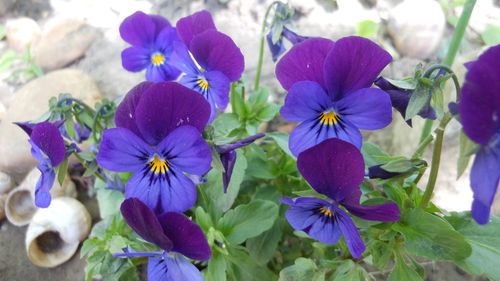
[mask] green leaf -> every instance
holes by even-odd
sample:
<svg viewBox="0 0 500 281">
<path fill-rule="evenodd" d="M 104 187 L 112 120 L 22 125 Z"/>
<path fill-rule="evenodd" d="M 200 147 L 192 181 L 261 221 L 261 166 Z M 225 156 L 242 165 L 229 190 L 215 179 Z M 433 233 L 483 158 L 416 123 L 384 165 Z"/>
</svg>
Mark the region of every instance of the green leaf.
<svg viewBox="0 0 500 281">
<path fill-rule="evenodd" d="M 241 247 L 229 247 L 229 255 L 225 256 L 227 261 L 228 261 L 232 264 L 226 268 L 229 276 L 228 280 L 254 281 L 258 281 L 277 280 L 275 274 L 266 267 L 263 267 L 254 262 L 252 258 L 246 253 L 245 248 Z"/>
<path fill-rule="evenodd" d="M 204 186 L 206 193 L 210 199 L 211 205 L 217 212 L 221 213 L 227 211 L 233 204 L 239 192 L 241 184 L 245 175 L 245 171 L 247 168 L 247 162 L 245 157 L 243 153 L 238 148 L 237 152 L 237 156 L 236 160 L 228 187 L 227 191 L 228 192 L 224 193 L 222 181 L 222 172 L 213 169 L 209 172 L 207 178 L 207 182 Z"/>
<path fill-rule="evenodd" d="M 0 73 L 5 71 L 9 69 L 17 58 L 15 51 L 11 49 L 8 49 L 0 58 Z"/>
<path fill-rule="evenodd" d="M 212 256 L 208 262 L 208 266 L 207 268 L 204 272 L 206 281 L 225 281 L 227 280 L 226 275 L 226 271 L 227 265 L 226 260 L 225 260 L 223 255 L 218 251 L 214 251 Z"/>
<path fill-rule="evenodd" d="M 288 145 L 289 135 L 285 133 L 279 132 L 272 132 L 270 133 L 266 133 L 267 138 L 268 137 L 271 137 L 282 150 L 288 155 L 293 158 L 295 158 L 295 157 L 291 152 Z"/>
<path fill-rule="evenodd" d="M 486 45 L 492 46 L 495 45 L 500 44 L 500 25 L 490 25 L 482 32 L 481 36 Z"/>
<path fill-rule="evenodd" d="M 234 209 L 229 211 L 219 220 L 217 228 L 225 235 L 228 241 L 234 244 L 239 244 L 250 238 L 255 237 L 272 227 L 278 215 L 278 207 L 274 202 L 263 200 L 256 200 L 244 205 L 240 205 Z"/>
<path fill-rule="evenodd" d="M 248 112 L 243 97 L 244 90 L 245 90 L 243 86 L 239 85 L 232 87 L 231 95 L 230 100 L 232 107 L 232 111 L 240 117 L 240 119 L 245 119 L 247 115 Z"/>
<path fill-rule="evenodd" d="M 469 212 L 464 212 L 460 213 L 452 213 L 451 217 L 446 217 L 449 222 L 462 234 L 472 247 L 472 254 L 463 260 L 456 262 L 462 268 L 473 274 L 478 275 L 484 274 L 493 280 L 500 280 L 500 268 L 497 263 L 500 259 L 500 217 L 490 216 L 490 222 L 485 225 L 479 225 L 472 220 Z"/>
<path fill-rule="evenodd" d="M 453 229 L 451 225 L 440 217 L 429 213 L 421 209 L 412 209 L 405 213 L 402 219 L 399 223 L 392 225 L 393 229 L 403 234 L 405 238 L 405 247 L 409 252 L 435 260 L 450 260 L 454 261 L 461 260 L 471 255 L 471 247 L 462 235 Z"/>
<path fill-rule="evenodd" d="M 115 190 L 109 190 L 102 188 L 97 188 L 97 198 L 99 209 L 100 217 L 104 219 L 105 218 L 119 213 L 121 204 L 124 200 L 124 196 L 123 193 Z M 97 178 L 96 183 L 97 186 L 97 182 L 103 182 Z"/>
<path fill-rule="evenodd" d="M 431 96 L 430 91 L 429 93 L 430 87 L 424 83 L 419 82 L 417 87 L 411 96 L 408 105 L 405 116 L 405 120 L 409 120 L 414 117 L 430 102 Z"/>
<path fill-rule="evenodd" d="M 212 227 L 214 226 L 213 222 L 209 214 L 200 206 L 197 206 L 195 212 L 196 223 L 206 232 Z"/>
<path fill-rule="evenodd" d="M 250 254 L 258 264 L 263 265 L 267 264 L 269 261 L 276 253 L 277 248 L 283 234 L 280 220 L 276 220 L 274 224 L 270 229 L 255 237 L 247 240 L 246 246 Z"/>
<path fill-rule="evenodd" d="M 257 90 L 252 92 L 249 97 L 247 103 L 247 104 L 251 111 L 259 108 L 267 104 L 268 99 L 270 95 L 270 89 L 265 87 L 261 87 Z"/>
<path fill-rule="evenodd" d="M 457 161 L 457 179 L 461 176 L 467 167 L 470 159 L 473 154 L 477 151 L 478 147 L 478 145 L 472 141 L 464 134 L 463 130 L 461 130 L 459 134 L 460 145 L 459 146 L 459 157 Z"/>
<path fill-rule="evenodd" d="M 417 84 L 416 80 L 412 78 L 408 78 L 401 80 L 395 80 L 384 77 L 384 79 L 388 81 L 392 85 L 402 89 L 410 90 L 414 90 L 416 88 Z"/>
<path fill-rule="evenodd" d="M 220 158 L 220 154 L 218 153 L 216 148 L 214 145 L 210 145 L 210 147 L 212 158 L 211 167 L 220 172 L 224 172 L 225 171 L 224 167 Z"/>
<path fill-rule="evenodd" d="M 435 83 L 435 84 L 432 88 L 431 103 L 431 105 L 435 110 L 438 121 L 442 119 L 444 114 L 444 95 L 443 91 L 441 87 L 441 83 Z M 441 78 L 445 76 L 441 76 L 437 78 Z"/>
<path fill-rule="evenodd" d="M 390 281 L 421 281 L 423 280 L 421 276 L 413 269 L 406 264 L 404 260 L 399 253 L 396 253 L 396 256 L 395 265 L 387 280 Z"/>
<path fill-rule="evenodd" d="M 295 264 L 287 267 L 282 270 L 279 275 L 279 281 L 313 281 L 312 276 L 313 277 L 318 268 L 314 262 L 310 259 L 303 258 L 299 258 L 295 260 Z"/>
<path fill-rule="evenodd" d="M 214 121 L 213 124 L 214 130 L 215 128 L 214 135 L 214 141 L 217 145 L 230 143 L 235 140 L 237 136 L 231 136 L 231 132 L 241 126 L 238 116 L 234 113 L 227 113 L 219 115 Z"/>
<path fill-rule="evenodd" d="M 358 22 L 356 25 L 356 35 L 368 38 L 373 38 L 377 35 L 379 28 L 379 24 L 371 20 L 363 20 L 365 21 Z"/>
<path fill-rule="evenodd" d="M 272 120 L 276 115 L 278 112 L 281 106 L 277 104 L 269 104 L 265 106 L 258 111 L 256 116 L 258 120 L 264 122 Z"/>
<path fill-rule="evenodd" d="M 377 145 L 370 142 L 365 142 L 362 147 L 361 151 L 363 155 L 365 162 L 366 166 L 369 167 L 386 163 L 390 158 L 391 157 L 378 146 Z"/>
<path fill-rule="evenodd" d="M 65 158 L 57 167 L 57 177 L 58 183 L 62 186 L 67 174 L 68 170 L 68 158 Z"/>
<path fill-rule="evenodd" d="M 379 270 L 383 271 L 391 258 L 392 258 L 393 254 L 392 248 L 393 249 L 395 245 L 395 241 L 392 238 L 389 242 L 385 242 L 377 240 L 374 241 L 370 246 L 370 253 L 372 254 L 373 258 L 373 263 Z"/>
<path fill-rule="evenodd" d="M 345 260 L 335 271 L 329 280 L 332 281 L 353 281 L 368 280 L 369 278 L 368 273 L 360 265 L 355 263 L 351 260 Z"/>
</svg>

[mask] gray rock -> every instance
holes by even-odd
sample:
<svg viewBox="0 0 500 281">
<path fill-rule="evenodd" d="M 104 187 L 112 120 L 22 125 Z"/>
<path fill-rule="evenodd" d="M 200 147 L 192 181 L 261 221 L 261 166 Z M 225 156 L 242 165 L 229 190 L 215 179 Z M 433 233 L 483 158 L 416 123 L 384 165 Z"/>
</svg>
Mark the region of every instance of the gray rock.
<svg viewBox="0 0 500 281">
<path fill-rule="evenodd" d="M 74 97 L 82 100 L 92 106 L 100 99 L 101 95 L 99 90 L 93 80 L 86 74 L 81 71 L 73 69 L 65 69 L 49 73 L 28 83 L 20 89 L 15 95 L 11 105 L 8 109 L 5 118 L 0 124 L 0 170 L 9 174 L 15 178 L 19 179 L 36 165 L 35 159 L 31 156 L 29 143 L 27 141 L 28 135 L 11 122 L 34 120 L 48 110 L 48 100 L 53 96 L 57 96 L 61 93 L 71 93 Z"/>
<path fill-rule="evenodd" d="M 10 47 L 20 52 L 24 51 L 28 47 L 40 37 L 41 33 L 41 28 L 33 19 L 25 17 L 20 18 L 12 19 L 7 21 L 5 25 L 5 29 L 7 41 Z"/>
<path fill-rule="evenodd" d="M 51 21 L 45 25 L 41 38 L 34 46 L 34 61 L 46 70 L 54 70 L 68 65 L 83 56 L 93 41 L 100 37 L 100 32 L 96 29 L 84 23 L 84 21 L 76 19 L 63 19 L 59 18 Z"/>
</svg>

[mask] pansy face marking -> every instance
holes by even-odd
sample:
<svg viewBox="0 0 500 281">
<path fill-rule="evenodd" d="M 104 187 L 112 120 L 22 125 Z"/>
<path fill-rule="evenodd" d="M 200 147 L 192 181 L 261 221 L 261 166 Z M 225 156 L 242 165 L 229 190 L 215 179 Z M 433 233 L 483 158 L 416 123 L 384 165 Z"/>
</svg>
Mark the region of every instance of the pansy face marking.
<svg viewBox="0 0 500 281">
<path fill-rule="evenodd" d="M 326 207 L 324 206 L 320 208 L 319 209 L 320 213 L 327 217 L 333 217 L 334 215 L 335 214 L 331 211 L 330 207 Z"/>
<path fill-rule="evenodd" d="M 328 110 L 330 111 L 321 112 L 319 116 L 319 120 L 322 124 L 327 125 L 334 125 L 338 123 L 340 119 L 339 115 L 333 110 Z"/>
<path fill-rule="evenodd" d="M 156 66 L 162 65 L 165 61 L 165 56 L 160 52 L 155 52 L 151 57 L 151 62 Z"/>
<path fill-rule="evenodd" d="M 150 170 L 156 174 L 160 173 L 164 174 L 169 171 L 169 166 L 168 161 L 162 158 L 155 154 L 153 158 L 149 161 L 148 165 L 150 168 Z"/>
<path fill-rule="evenodd" d="M 202 93 L 206 93 L 208 91 L 209 85 L 208 81 L 203 77 L 199 76 L 197 81 L 197 85 L 201 88 Z"/>
</svg>

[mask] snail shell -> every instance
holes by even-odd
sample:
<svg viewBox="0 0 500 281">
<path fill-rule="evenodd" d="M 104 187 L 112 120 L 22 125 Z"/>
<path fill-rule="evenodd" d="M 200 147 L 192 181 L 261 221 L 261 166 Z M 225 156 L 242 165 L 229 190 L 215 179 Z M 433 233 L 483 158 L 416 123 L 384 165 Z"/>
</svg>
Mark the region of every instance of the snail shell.
<svg viewBox="0 0 500 281">
<path fill-rule="evenodd" d="M 40 171 L 35 168 L 30 172 L 19 186 L 11 191 L 8 195 L 5 204 L 5 214 L 7 218 L 13 225 L 20 226 L 28 224 L 31 220 L 37 209 L 37 208 L 34 204 L 34 196 L 37 179 L 40 177 Z M 62 186 L 56 180 L 50 192 L 53 198 L 62 196 L 73 197 L 77 196 L 75 185 L 67 175 Z"/>
<path fill-rule="evenodd" d="M 9 192 L 14 186 L 15 184 L 11 176 L 5 173 L 1 172 L 0 173 L 0 194 L 5 194 Z"/>
<path fill-rule="evenodd" d="M 32 263 L 38 266 L 50 268 L 57 266 L 69 260 L 77 250 L 79 243 L 87 237 L 91 228 L 91 217 L 86 208 L 80 202 L 73 198 L 67 197 L 58 197 L 53 200 L 48 208 L 41 208 L 37 210 L 27 230 L 25 244 L 28 257 Z"/>
</svg>

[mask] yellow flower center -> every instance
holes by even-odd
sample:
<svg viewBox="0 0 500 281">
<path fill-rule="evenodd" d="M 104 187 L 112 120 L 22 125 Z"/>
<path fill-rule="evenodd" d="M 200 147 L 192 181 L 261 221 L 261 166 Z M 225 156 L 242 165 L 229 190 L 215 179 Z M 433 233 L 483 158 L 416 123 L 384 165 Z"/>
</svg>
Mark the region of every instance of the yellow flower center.
<svg viewBox="0 0 500 281">
<path fill-rule="evenodd" d="M 322 207 L 321 206 L 320 211 L 321 213 L 325 215 L 330 217 L 334 216 L 333 212 L 328 208 Z"/>
<path fill-rule="evenodd" d="M 164 63 L 165 61 L 165 56 L 161 53 L 159 52 L 155 52 L 151 57 L 151 62 L 155 65 L 160 65 Z"/>
<path fill-rule="evenodd" d="M 326 125 L 332 125 L 336 124 L 339 120 L 339 116 L 332 110 L 329 111 L 320 113 L 320 122 Z"/>
<path fill-rule="evenodd" d="M 203 78 L 199 78 L 197 81 L 197 83 L 204 91 L 208 90 L 209 85 L 208 81 Z"/>
<path fill-rule="evenodd" d="M 162 159 L 156 155 L 154 157 L 148 164 L 149 165 L 152 172 L 156 173 L 160 173 L 160 172 L 164 174 L 165 173 L 169 170 L 168 163 L 165 159 Z"/>
</svg>

